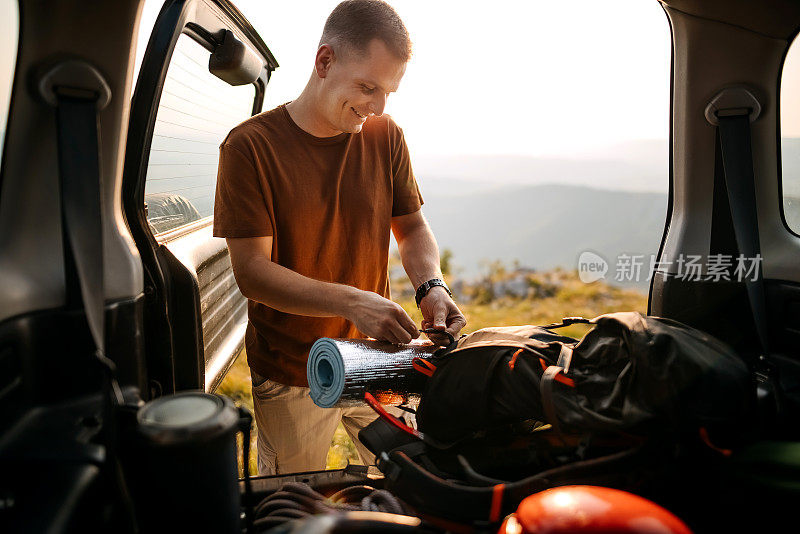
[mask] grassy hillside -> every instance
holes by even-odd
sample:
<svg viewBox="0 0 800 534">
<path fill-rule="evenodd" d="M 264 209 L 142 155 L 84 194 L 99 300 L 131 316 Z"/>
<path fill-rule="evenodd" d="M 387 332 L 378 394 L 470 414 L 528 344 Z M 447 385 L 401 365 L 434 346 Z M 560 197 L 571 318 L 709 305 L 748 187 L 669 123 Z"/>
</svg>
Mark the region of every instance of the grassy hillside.
<svg viewBox="0 0 800 534">
<path fill-rule="evenodd" d="M 479 284 L 463 289 L 470 301 L 458 303 L 469 323 L 463 333 L 467 333 L 489 326 L 506 326 L 524 324 L 547 324 L 568 316 L 593 317 L 602 313 L 633 310 L 646 312 L 646 295 L 634 290 L 617 288 L 601 282 L 586 284 L 580 282 L 575 271 L 555 270 L 527 275 L 532 290 L 527 297 L 499 296 L 482 293 L 484 285 Z M 222 383 L 217 392 L 229 396 L 252 410 L 249 369 L 242 353 Z M 328 456 L 328 468 L 339 468 L 358 459 L 351 441 L 340 425 L 332 441 Z M 395 281 L 392 290 L 396 300 L 409 314 L 416 323 L 420 323 L 422 318 L 407 290 Z M 576 325 L 560 331 L 567 335 L 579 337 L 587 330 L 585 326 Z M 515 273 L 496 267 L 493 271 L 494 282 L 498 282 L 497 278 L 508 278 Z M 251 472 L 256 473 L 255 454 L 251 459 Z M 255 431 L 251 450 L 255 452 Z"/>
</svg>

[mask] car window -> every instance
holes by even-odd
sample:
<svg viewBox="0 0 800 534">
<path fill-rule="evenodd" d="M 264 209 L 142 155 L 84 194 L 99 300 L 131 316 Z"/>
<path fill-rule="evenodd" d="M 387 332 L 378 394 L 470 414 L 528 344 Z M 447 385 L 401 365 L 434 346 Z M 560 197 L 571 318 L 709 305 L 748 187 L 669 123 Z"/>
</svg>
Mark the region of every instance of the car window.
<svg viewBox="0 0 800 534">
<path fill-rule="evenodd" d="M 19 22 L 18 3 L 13 0 L 0 1 L 0 162 L 2 157 L 2 151 L 4 144 L 11 93 L 16 60 L 19 32 Z"/>
<path fill-rule="evenodd" d="M 781 157 L 782 175 L 783 207 L 786 222 L 790 230 L 796 234 L 800 234 L 800 43 L 800 39 L 795 39 L 790 47 L 784 63 L 781 81 L 780 108 Z"/>
<path fill-rule="evenodd" d="M 148 164 L 145 188 L 145 198 L 147 218 L 153 232 L 159 234 L 211 216 L 213 212 L 219 145 L 233 127 L 251 116 L 255 95 L 254 85 L 231 86 L 208 71 L 209 52 L 189 36 L 181 34 L 171 60 L 158 109 Z"/>
</svg>

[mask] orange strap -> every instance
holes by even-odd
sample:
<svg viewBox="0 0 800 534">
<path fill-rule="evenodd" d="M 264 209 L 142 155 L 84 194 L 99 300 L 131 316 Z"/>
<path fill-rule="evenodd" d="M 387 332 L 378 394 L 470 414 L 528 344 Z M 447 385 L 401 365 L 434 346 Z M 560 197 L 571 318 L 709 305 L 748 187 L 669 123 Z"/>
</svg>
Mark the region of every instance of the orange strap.
<svg viewBox="0 0 800 534">
<path fill-rule="evenodd" d="M 518 356 L 522 353 L 524 349 L 518 349 L 513 355 L 511 359 L 508 364 L 510 369 L 513 370 Z"/>
<path fill-rule="evenodd" d="M 562 370 L 562 372 L 554 376 L 554 380 L 559 382 L 570 387 L 575 387 L 575 384 L 573 379 L 565 376 Z"/>
<path fill-rule="evenodd" d="M 422 439 L 422 434 L 412 428 L 387 412 L 371 393 L 365 391 L 364 398 L 365 402 L 383 419 L 402 431 L 418 438 Z"/>
<path fill-rule="evenodd" d="M 420 358 L 414 358 L 412 361 L 412 366 L 414 370 L 431 378 L 437 369 L 437 367 L 427 360 Z"/>
<path fill-rule="evenodd" d="M 553 376 L 552 379 L 570 387 L 576 387 L 573 379 L 568 377 L 563 374 L 563 369 Z M 542 369 L 546 371 L 550 367 L 543 358 L 539 359 Z"/>
<path fill-rule="evenodd" d="M 493 488 L 489 519 L 490 522 L 498 522 L 500 519 L 504 489 L 505 488 L 504 484 L 496 484 Z"/>
<path fill-rule="evenodd" d="M 699 433 L 702 441 L 710 448 L 718 452 L 724 456 L 731 456 L 733 453 L 733 451 L 729 449 L 725 449 L 718 447 L 711 442 L 707 429 L 704 427 L 699 428 Z"/>
</svg>

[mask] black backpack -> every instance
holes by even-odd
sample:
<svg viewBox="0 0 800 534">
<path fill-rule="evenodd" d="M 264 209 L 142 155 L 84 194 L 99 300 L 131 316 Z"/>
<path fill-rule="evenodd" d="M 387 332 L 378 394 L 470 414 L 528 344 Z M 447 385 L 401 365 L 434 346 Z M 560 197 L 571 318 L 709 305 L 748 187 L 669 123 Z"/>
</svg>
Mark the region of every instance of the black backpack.
<svg viewBox="0 0 800 534">
<path fill-rule="evenodd" d="M 697 466 L 709 466 L 738 440 L 743 423 L 752 412 L 754 388 L 748 368 L 730 348 L 707 334 L 670 320 L 629 312 L 604 315 L 591 320 L 572 318 L 544 327 L 527 326 L 484 329 L 465 336 L 417 366 L 429 376 L 416 416 L 418 429 L 412 429 L 388 414 L 367 393 L 367 401 L 383 416 L 360 432 L 359 438 L 375 455 L 389 488 L 424 515 L 458 521 L 492 524 L 514 511 L 524 497 L 550 487 L 568 484 L 592 484 L 624 489 L 658 499 L 652 489 L 679 472 L 678 463 L 697 474 Z M 551 330 L 578 322 L 596 325 L 580 341 L 557 334 Z"/>
<path fill-rule="evenodd" d="M 688 431 L 725 435 L 741 426 L 741 421 L 752 413 L 755 392 L 749 368 L 731 348 L 710 335 L 672 320 L 644 315 L 634 312 L 619 312 L 599 316 L 593 319 L 569 318 L 560 323 L 543 327 L 530 326 L 487 328 L 463 337 L 446 351 L 439 352 L 432 362 L 436 370 L 428 380 L 417 413 L 418 429 L 441 442 L 451 442 L 498 425 L 533 419 L 549 423 L 559 430 L 571 433 L 625 433 L 648 436 Z M 596 325 L 580 341 L 553 333 L 553 329 L 579 322 Z"/>
</svg>

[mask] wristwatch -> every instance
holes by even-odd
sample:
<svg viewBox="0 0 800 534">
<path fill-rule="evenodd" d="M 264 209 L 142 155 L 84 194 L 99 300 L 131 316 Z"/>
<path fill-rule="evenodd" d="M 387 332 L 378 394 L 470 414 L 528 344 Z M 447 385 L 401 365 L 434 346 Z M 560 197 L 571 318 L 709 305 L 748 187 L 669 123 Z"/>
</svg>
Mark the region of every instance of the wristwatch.
<svg viewBox="0 0 800 534">
<path fill-rule="evenodd" d="M 439 279 L 432 279 L 425 282 L 417 288 L 415 296 L 415 300 L 418 308 L 419 308 L 421 300 L 425 297 L 432 288 L 437 286 L 442 287 L 447 291 L 448 295 L 452 298 L 452 294 L 449 288 L 443 280 Z"/>
</svg>

